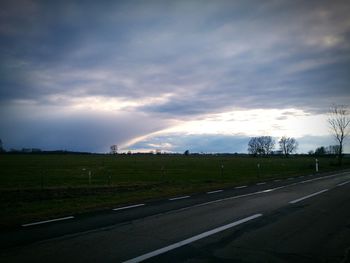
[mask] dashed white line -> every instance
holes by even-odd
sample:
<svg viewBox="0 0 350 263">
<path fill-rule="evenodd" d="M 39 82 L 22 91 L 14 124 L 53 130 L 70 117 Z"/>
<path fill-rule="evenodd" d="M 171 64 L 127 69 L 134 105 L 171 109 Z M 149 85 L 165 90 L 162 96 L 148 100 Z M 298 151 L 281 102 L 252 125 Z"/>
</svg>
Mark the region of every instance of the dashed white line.
<svg viewBox="0 0 350 263">
<path fill-rule="evenodd" d="M 259 183 L 255 184 L 257 185 L 263 185 L 267 183 L 265 182 L 261 182 Z"/>
<path fill-rule="evenodd" d="M 282 180 L 279 179 L 275 179 L 277 180 L 274 180 L 274 182 L 278 182 Z"/>
<path fill-rule="evenodd" d="M 231 228 L 247 222 L 262 216 L 262 214 L 257 214 L 250 216 L 234 222 L 205 232 L 187 239 L 181 241 L 151 252 L 142 255 L 132 259 L 126 261 L 123 263 L 133 263 L 140 262 L 159 255 L 178 248 L 186 245 L 196 241 L 207 237 Z"/>
<path fill-rule="evenodd" d="M 350 183 L 350 181 L 348 181 L 341 183 L 337 184 L 337 186 L 342 186 L 347 184 Z"/>
<path fill-rule="evenodd" d="M 64 217 L 50 220 L 35 222 L 33 223 L 23 224 L 22 227 L 26 227 L 31 226 L 43 224 L 53 222 L 66 220 L 75 218 L 73 217 L 75 216 L 67 216 L 69 217 Z"/>
<path fill-rule="evenodd" d="M 183 199 L 189 198 L 191 196 L 180 196 L 182 197 L 177 197 L 168 199 L 169 201 L 173 201 Z"/>
<path fill-rule="evenodd" d="M 210 191 L 206 193 L 208 194 L 212 194 L 216 193 L 223 192 L 223 190 L 216 190 L 214 191 Z"/>
<path fill-rule="evenodd" d="M 325 189 L 317 192 L 303 197 L 289 202 L 290 204 L 294 204 L 304 200 L 320 194 L 325 192 L 329 190 L 330 189 Z"/>
<path fill-rule="evenodd" d="M 122 210 L 127 209 L 134 208 L 146 205 L 144 204 L 134 204 L 136 205 L 132 205 L 118 208 L 112 209 L 114 211 Z"/>
<path fill-rule="evenodd" d="M 245 185 L 246 186 L 240 186 L 234 188 L 236 189 L 240 189 L 248 187 Z"/>
</svg>

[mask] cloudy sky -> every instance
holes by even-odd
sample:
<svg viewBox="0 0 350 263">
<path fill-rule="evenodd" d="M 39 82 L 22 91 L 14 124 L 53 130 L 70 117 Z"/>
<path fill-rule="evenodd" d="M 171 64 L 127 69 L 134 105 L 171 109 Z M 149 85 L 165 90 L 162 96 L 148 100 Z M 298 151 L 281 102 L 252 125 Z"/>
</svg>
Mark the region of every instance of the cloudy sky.
<svg viewBox="0 0 350 263">
<path fill-rule="evenodd" d="M 271 135 L 276 139 L 283 135 L 296 137 L 299 142 L 299 152 L 306 152 L 318 146 L 334 144 L 327 125 L 327 110 L 332 103 L 345 104 L 350 102 L 350 2 L 331 0 L 287 1 L 279 0 L 261 1 L 189 1 L 51 1 L 9 0 L 0 2 L 0 136 L 5 148 L 35 147 L 48 150 L 59 149 L 100 152 L 108 152 L 110 145 L 117 144 L 121 150 L 148 151 L 156 149 L 167 151 L 182 152 L 188 149 L 195 152 L 246 152 L 249 136 Z"/>
</svg>

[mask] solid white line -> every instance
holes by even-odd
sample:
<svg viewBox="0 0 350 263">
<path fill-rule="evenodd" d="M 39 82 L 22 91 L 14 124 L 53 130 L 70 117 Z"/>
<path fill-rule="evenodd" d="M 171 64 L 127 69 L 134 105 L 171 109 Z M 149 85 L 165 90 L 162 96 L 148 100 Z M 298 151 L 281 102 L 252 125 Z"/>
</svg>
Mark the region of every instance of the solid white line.
<svg viewBox="0 0 350 263">
<path fill-rule="evenodd" d="M 181 241 L 162 248 L 145 254 L 129 260 L 128 260 L 123 263 L 133 263 L 140 262 L 159 255 L 175 249 L 191 243 L 204 238 L 223 231 L 249 221 L 257 218 L 263 215 L 261 214 L 256 214 L 251 216 L 250 216 L 240 220 L 234 222 L 214 229 L 200 234 L 187 239 Z"/>
<path fill-rule="evenodd" d="M 183 199 L 189 198 L 191 196 L 180 196 L 182 197 L 177 197 L 169 199 L 167 200 L 171 201 Z"/>
<path fill-rule="evenodd" d="M 260 182 L 262 183 L 258 183 L 255 185 L 263 185 L 267 183 L 265 182 Z"/>
<path fill-rule="evenodd" d="M 224 190 L 217 190 L 213 191 L 207 192 L 207 194 L 212 194 L 221 192 Z"/>
<path fill-rule="evenodd" d="M 317 192 L 303 197 L 289 202 L 290 204 L 294 204 L 298 202 L 302 201 L 308 198 L 310 198 L 314 196 L 318 195 L 325 192 L 329 190 L 330 189 L 325 189 Z"/>
<path fill-rule="evenodd" d="M 143 206 L 146 204 L 135 204 L 137 205 L 133 205 L 117 208 L 113 209 L 111 209 L 115 211 L 122 210 L 132 208 Z"/>
<path fill-rule="evenodd" d="M 240 189 L 248 187 L 245 185 L 246 186 L 240 186 L 234 188 L 236 189 Z"/>
<path fill-rule="evenodd" d="M 23 224 L 22 227 L 26 227 L 31 226 L 42 224 L 53 222 L 66 220 L 71 219 L 75 218 L 73 217 L 75 216 L 70 216 L 66 217 L 60 218 L 50 220 L 35 222 L 33 223 Z"/>
<path fill-rule="evenodd" d="M 347 182 L 344 182 L 336 185 L 338 186 L 342 186 L 347 184 L 350 183 L 350 181 L 345 181 Z"/>
</svg>

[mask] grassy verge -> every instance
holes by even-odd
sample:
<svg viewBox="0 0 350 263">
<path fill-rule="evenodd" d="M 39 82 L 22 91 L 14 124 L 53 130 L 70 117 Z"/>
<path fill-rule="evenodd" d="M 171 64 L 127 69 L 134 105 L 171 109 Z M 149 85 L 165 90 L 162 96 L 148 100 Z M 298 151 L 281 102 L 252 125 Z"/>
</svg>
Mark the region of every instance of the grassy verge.
<svg viewBox="0 0 350 263">
<path fill-rule="evenodd" d="M 9 228 L 16 225 L 28 222 L 94 210 L 110 208 L 123 204 L 199 192 L 276 178 L 314 173 L 315 158 L 309 157 L 295 157 L 286 159 L 281 157 L 261 158 L 225 156 L 136 156 L 82 155 L 0 155 L 0 212 L 1 218 L 0 229 Z M 320 171 L 324 172 L 339 169 L 334 158 L 319 158 Z M 350 167 L 350 160 L 344 160 L 343 168 Z"/>
</svg>

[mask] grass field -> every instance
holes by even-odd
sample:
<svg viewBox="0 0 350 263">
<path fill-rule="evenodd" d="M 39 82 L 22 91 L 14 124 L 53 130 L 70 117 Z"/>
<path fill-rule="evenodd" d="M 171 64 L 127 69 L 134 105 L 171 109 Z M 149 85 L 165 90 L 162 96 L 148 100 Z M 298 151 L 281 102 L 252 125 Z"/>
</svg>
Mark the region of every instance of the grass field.
<svg viewBox="0 0 350 263">
<path fill-rule="evenodd" d="M 256 158 L 246 156 L 242 157 L 230 155 L 192 155 L 188 156 L 176 155 L 84 155 L 18 154 L 10 155 L 2 154 L 0 158 L 1 226 L 2 228 L 30 221 L 98 209 L 102 209 L 147 199 L 154 199 L 220 188 L 295 175 L 301 175 L 314 173 L 315 167 L 315 158 L 306 156 L 285 158 L 280 157 Z M 339 169 L 334 158 L 324 157 L 319 159 L 320 172 L 324 172 Z M 350 160 L 345 158 L 343 168 L 350 168 Z"/>
</svg>

